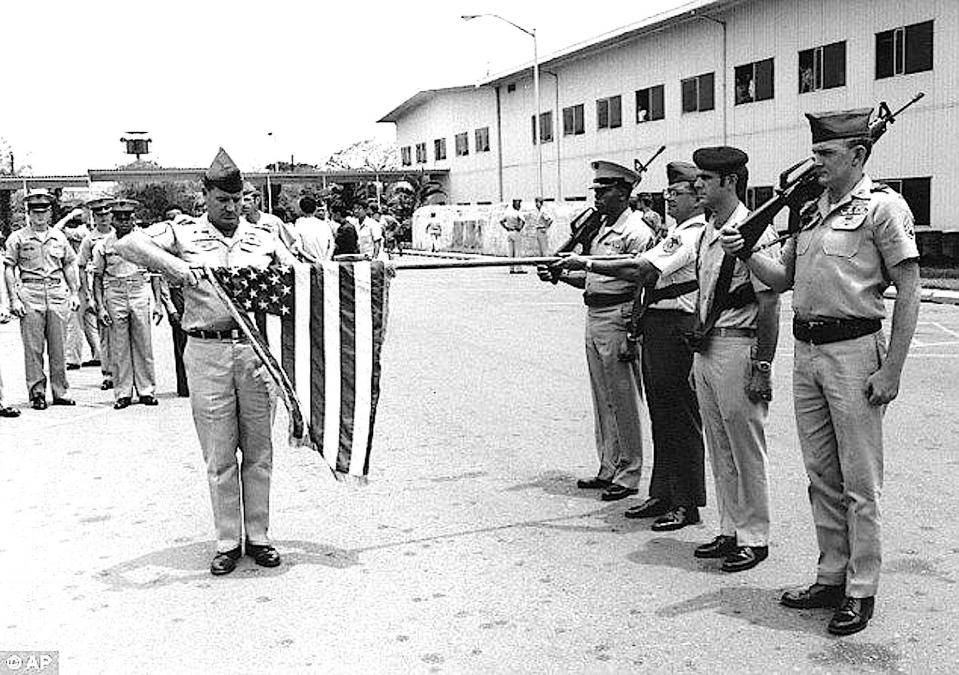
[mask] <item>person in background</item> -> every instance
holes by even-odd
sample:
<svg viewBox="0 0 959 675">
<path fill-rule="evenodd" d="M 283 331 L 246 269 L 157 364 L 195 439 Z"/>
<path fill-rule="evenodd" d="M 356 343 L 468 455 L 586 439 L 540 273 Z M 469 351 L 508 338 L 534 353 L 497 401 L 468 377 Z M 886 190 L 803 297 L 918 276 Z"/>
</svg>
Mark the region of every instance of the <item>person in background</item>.
<svg viewBox="0 0 959 675">
<path fill-rule="evenodd" d="M 526 223 L 526 221 L 521 211 L 522 200 L 518 199 L 513 199 L 511 204 L 505 211 L 499 222 L 501 226 L 507 233 L 508 255 L 511 258 L 519 258 L 521 251 L 521 233 Z M 510 267 L 510 274 L 525 274 L 526 270 L 516 264 Z"/>
<path fill-rule="evenodd" d="M 316 217 L 317 204 L 315 199 L 309 196 L 305 196 L 299 200 L 299 209 L 304 215 L 297 219 L 294 227 L 301 244 L 303 254 L 309 262 L 313 263 L 331 259 L 334 247 L 333 236 L 326 222 Z"/>
<path fill-rule="evenodd" d="M 542 197 L 536 197 L 534 202 L 535 204 L 535 211 L 531 218 L 531 223 L 535 231 L 539 256 L 546 256 L 550 255 L 549 244 L 549 231 L 553 223 L 554 218 L 544 206 L 544 201 Z"/>
</svg>

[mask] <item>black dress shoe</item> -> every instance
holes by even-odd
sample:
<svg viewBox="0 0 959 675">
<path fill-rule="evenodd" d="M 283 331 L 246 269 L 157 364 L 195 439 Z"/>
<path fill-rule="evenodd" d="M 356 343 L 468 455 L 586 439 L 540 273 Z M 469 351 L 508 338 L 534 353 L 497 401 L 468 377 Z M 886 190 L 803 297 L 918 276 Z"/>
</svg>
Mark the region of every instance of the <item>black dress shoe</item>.
<svg viewBox="0 0 959 675">
<path fill-rule="evenodd" d="M 90 359 L 92 360 L 85 361 L 80 364 L 84 367 L 97 367 L 101 365 L 101 361 L 98 359 Z"/>
<path fill-rule="evenodd" d="M 114 386 L 112 379 L 106 377 L 103 381 L 100 387 L 101 390 L 108 390 L 113 388 Z"/>
<path fill-rule="evenodd" d="M 31 399 L 31 407 L 36 410 L 46 410 L 48 406 L 44 396 L 36 396 Z"/>
<path fill-rule="evenodd" d="M 69 398 L 63 397 L 54 397 L 52 400 L 52 405 L 57 406 L 75 406 L 76 404 L 75 400 Z"/>
<path fill-rule="evenodd" d="M 217 552 L 211 564 L 210 568 L 211 574 L 218 576 L 231 573 L 236 567 L 236 561 L 241 557 L 241 549 L 238 547 L 234 549 L 226 552 Z"/>
<path fill-rule="evenodd" d="M 669 501 L 658 497 L 650 497 L 641 504 L 628 509 L 623 515 L 627 518 L 647 518 L 663 516 L 669 512 L 671 508 Z"/>
<path fill-rule="evenodd" d="M 736 551 L 737 547 L 737 540 L 735 536 L 723 535 L 719 535 L 710 542 L 699 546 L 694 551 L 694 556 L 698 558 L 710 559 L 717 558 L 724 558 Z"/>
<path fill-rule="evenodd" d="M 66 365 L 66 370 L 78 370 L 82 367 L 80 366 L 82 365 L 74 363 L 70 363 Z"/>
<path fill-rule="evenodd" d="M 814 583 L 811 587 L 794 591 L 787 591 L 781 596 L 780 603 L 787 607 L 795 609 L 810 609 L 823 608 L 834 609 L 838 607 L 844 598 L 844 587 L 839 585 L 829 585 Z"/>
<path fill-rule="evenodd" d="M 582 479 L 577 480 L 577 487 L 580 489 L 602 489 L 607 488 L 612 485 L 611 481 L 597 477 L 594 478 Z"/>
<path fill-rule="evenodd" d="M 872 617 L 874 612 L 874 597 L 861 598 L 845 597 L 833 616 L 827 627 L 829 633 L 842 636 L 849 635 L 860 631 L 867 627 L 869 621 Z"/>
<path fill-rule="evenodd" d="M 6 406 L 0 406 L 0 417 L 7 418 L 15 418 L 20 416 L 20 411 L 14 408 Z"/>
<path fill-rule="evenodd" d="M 602 492 L 601 497 L 601 501 L 615 501 L 638 494 L 638 488 L 630 488 L 617 484 L 613 483 Z"/>
<path fill-rule="evenodd" d="M 139 397 L 139 402 L 144 405 L 149 406 L 158 406 L 158 401 L 155 396 L 149 395 Z"/>
<path fill-rule="evenodd" d="M 655 520 L 651 527 L 652 531 L 671 531 L 680 529 L 688 525 L 696 524 L 700 522 L 700 518 L 698 507 L 694 506 L 677 506 L 672 510 Z"/>
<path fill-rule="evenodd" d="M 132 402 L 130 397 L 122 397 L 117 399 L 113 407 L 116 410 L 121 410 L 126 408 L 130 406 Z"/>
<path fill-rule="evenodd" d="M 270 568 L 279 566 L 281 563 L 280 555 L 272 545 L 255 545 L 248 542 L 246 545 L 246 554 L 253 558 L 256 564 L 261 566 Z"/>
<path fill-rule="evenodd" d="M 736 551 L 725 558 L 722 564 L 722 570 L 726 572 L 739 572 L 751 569 L 763 561 L 768 557 L 768 546 L 739 546 Z"/>
</svg>

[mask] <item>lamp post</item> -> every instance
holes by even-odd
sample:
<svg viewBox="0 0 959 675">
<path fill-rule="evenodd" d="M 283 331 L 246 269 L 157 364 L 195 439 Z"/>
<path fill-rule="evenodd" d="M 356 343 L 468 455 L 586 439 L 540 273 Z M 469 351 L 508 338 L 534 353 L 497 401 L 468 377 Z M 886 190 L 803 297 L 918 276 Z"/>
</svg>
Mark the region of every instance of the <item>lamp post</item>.
<svg viewBox="0 0 959 675">
<path fill-rule="evenodd" d="M 490 17 L 498 19 L 529 35 L 533 41 L 533 73 L 535 108 L 533 119 L 533 135 L 537 150 L 537 175 L 538 197 L 543 197 L 543 175 L 542 142 L 540 135 L 540 112 L 541 108 L 538 55 L 536 28 L 527 29 L 497 14 L 485 13 L 472 15 L 461 15 L 462 20 L 467 21 L 482 17 Z"/>
</svg>

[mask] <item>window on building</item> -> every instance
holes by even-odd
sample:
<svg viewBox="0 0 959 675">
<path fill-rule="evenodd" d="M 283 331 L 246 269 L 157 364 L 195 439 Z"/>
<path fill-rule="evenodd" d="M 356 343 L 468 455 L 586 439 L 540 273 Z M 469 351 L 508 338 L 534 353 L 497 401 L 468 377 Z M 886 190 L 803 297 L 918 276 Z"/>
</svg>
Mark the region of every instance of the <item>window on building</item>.
<svg viewBox="0 0 959 675">
<path fill-rule="evenodd" d="M 409 166 L 412 164 L 411 151 L 411 146 L 405 146 L 401 148 L 401 162 L 403 166 Z"/>
<path fill-rule="evenodd" d="M 585 133 L 584 118 L 584 104 L 574 105 L 563 109 L 563 132 L 564 136 L 573 135 L 581 135 Z"/>
<path fill-rule="evenodd" d="M 735 87 L 735 104 L 737 105 L 772 99 L 774 94 L 774 80 L 773 58 L 736 67 L 734 71 Z"/>
<path fill-rule="evenodd" d="M 664 118 L 664 84 L 653 87 L 636 91 L 636 122 L 639 123 L 650 121 L 659 120 Z"/>
<path fill-rule="evenodd" d="M 456 156 L 465 156 L 469 154 L 468 139 L 468 133 L 464 132 L 455 135 L 455 152 Z"/>
<path fill-rule="evenodd" d="M 715 106 L 714 89 L 715 80 L 714 73 L 708 73 L 685 79 L 681 81 L 682 113 L 713 110 Z"/>
<path fill-rule="evenodd" d="M 509 83 L 507 86 L 507 93 L 511 93 L 515 92 L 516 88 L 516 84 L 514 83 Z"/>
<path fill-rule="evenodd" d="M 931 226 L 931 177 L 917 177 L 910 178 L 882 179 L 878 181 L 887 185 L 901 194 L 913 212 L 915 226 Z"/>
<path fill-rule="evenodd" d="M 552 111 L 540 113 L 540 141 L 543 143 L 552 142 L 553 138 L 552 121 Z M 536 131 L 535 120 L 535 115 L 531 117 L 532 141 L 535 146 L 536 140 L 535 135 Z"/>
<path fill-rule="evenodd" d="M 799 69 L 798 78 L 799 94 L 820 90 L 845 86 L 846 54 L 846 43 L 843 41 L 817 47 L 799 52 Z"/>
<path fill-rule="evenodd" d="M 876 79 L 933 70 L 933 20 L 876 33 Z"/>
<path fill-rule="evenodd" d="M 746 205 L 749 210 L 754 210 L 774 197 L 774 188 L 771 186 L 748 186 L 746 193 Z"/>
<path fill-rule="evenodd" d="M 416 163 L 427 163 L 427 154 L 426 143 L 422 142 L 415 145 L 416 155 Z"/>
<path fill-rule="evenodd" d="M 490 149 L 489 134 L 489 128 L 487 127 L 475 129 L 475 149 L 477 153 L 484 152 L 488 152 Z"/>
<path fill-rule="evenodd" d="M 439 139 L 434 139 L 434 152 L 435 160 L 439 161 L 441 160 L 445 160 L 447 156 L 446 142 L 446 138 Z"/>
<path fill-rule="evenodd" d="M 618 95 L 597 100 L 597 129 L 616 128 L 621 127 L 622 123 L 622 107 L 621 96 Z"/>
</svg>

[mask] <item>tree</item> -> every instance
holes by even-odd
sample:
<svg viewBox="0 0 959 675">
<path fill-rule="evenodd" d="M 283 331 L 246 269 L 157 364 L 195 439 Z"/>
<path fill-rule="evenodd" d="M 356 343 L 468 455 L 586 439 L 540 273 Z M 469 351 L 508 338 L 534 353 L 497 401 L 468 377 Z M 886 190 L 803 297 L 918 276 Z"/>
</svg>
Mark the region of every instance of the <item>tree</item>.
<svg viewBox="0 0 959 675">
<path fill-rule="evenodd" d="M 371 139 L 356 142 L 346 148 L 332 154 L 326 161 L 323 168 L 329 170 L 365 170 L 375 172 L 399 168 L 397 147 L 393 144 L 384 144 Z"/>
<path fill-rule="evenodd" d="M 422 205 L 446 203 L 447 194 L 441 183 L 434 180 L 428 180 L 425 173 L 421 171 L 420 173 L 407 179 L 390 184 L 387 193 L 387 202 L 394 211 L 397 218 L 403 221 L 411 218 L 414 211 Z"/>
</svg>

